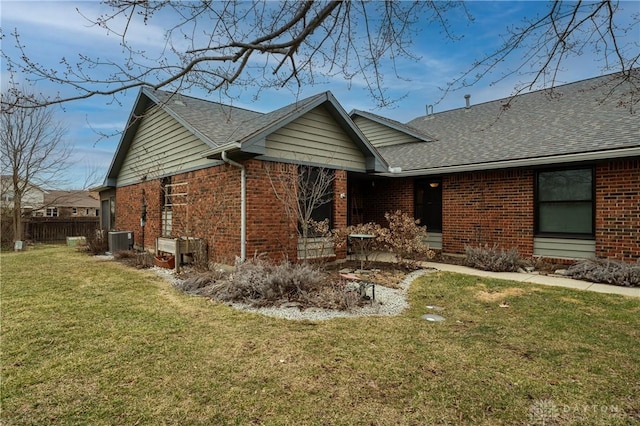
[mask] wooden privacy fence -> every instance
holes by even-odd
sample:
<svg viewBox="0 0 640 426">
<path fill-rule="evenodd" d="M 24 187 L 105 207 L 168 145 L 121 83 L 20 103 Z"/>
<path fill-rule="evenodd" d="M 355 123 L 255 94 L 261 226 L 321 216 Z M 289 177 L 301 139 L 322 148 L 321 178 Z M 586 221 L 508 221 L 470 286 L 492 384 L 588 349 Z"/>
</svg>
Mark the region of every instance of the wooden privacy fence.
<svg viewBox="0 0 640 426">
<path fill-rule="evenodd" d="M 35 217 L 23 222 L 25 239 L 40 242 L 61 242 L 66 240 L 66 237 L 81 236 L 87 236 L 96 231 L 99 227 L 99 217 L 56 218 L 42 217 Z"/>
</svg>

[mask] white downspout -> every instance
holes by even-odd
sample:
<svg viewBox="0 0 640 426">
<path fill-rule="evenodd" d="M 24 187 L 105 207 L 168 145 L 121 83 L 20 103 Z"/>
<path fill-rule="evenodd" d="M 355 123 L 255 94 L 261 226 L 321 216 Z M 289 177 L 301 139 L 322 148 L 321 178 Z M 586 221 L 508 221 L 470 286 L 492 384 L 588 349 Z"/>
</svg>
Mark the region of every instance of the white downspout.
<svg viewBox="0 0 640 426">
<path fill-rule="evenodd" d="M 228 158 L 226 152 L 227 151 L 222 151 L 221 156 L 222 160 L 226 163 L 241 169 L 241 248 L 240 261 L 243 262 L 246 260 L 246 170 L 245 166 Z"/>
</svg>

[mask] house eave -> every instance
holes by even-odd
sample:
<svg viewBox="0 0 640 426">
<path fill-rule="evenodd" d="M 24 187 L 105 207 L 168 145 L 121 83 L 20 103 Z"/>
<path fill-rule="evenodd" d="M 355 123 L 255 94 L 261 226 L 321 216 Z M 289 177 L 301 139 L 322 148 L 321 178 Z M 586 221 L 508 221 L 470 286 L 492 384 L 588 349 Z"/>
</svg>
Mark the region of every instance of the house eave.
<svg viewBox="0 0 640 426">
<path fill-rule="evenodd" d="M 237 142 L 233 142 L 231 143 L 225 144 L 209 150 L 205 151 L 201 156 L 205 158 L 212 159 L 221 160 L 222 154 L 224 152 L 228 152 L 226 153 L 237 151 L 241 149 L 241 144 Z"/>
<path fill-rule="evenodd" d="M 397 168 L 395 173 L 391 172 L 381 174 L 382 176 L 397 177 L 412 177 L 419 176 L 449 174 L 476 171 L 512 168 L 532 167 L 559 164 L 589 162 L 619 158 L 640 157 L 640 147 L 634 147 L 610 150 L 568 154 L 551 156 L 509 160 L 479 163 L 445 166 L 402 171 Z"/>
</svg>

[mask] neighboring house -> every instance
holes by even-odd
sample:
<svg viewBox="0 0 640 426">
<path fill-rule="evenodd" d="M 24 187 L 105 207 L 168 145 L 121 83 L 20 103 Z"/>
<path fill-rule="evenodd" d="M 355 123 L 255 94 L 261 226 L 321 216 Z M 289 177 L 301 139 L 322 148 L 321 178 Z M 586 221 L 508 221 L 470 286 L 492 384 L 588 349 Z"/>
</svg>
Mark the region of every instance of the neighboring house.
<svg viewBox="0 0 640 426">
<path fill-rule="evenodd" d="M 32 184 L 27 184 L 21 200 L 21 209 L 25 215 L 29 215 L 34 210 L 43 206 L 46 193 L 46 191 Z M 0 178 L 0 206 L 4 209 L 14 209 L 14 193 L 12 177 L 7 175 L 2 175 Z"/>
<path fill-rule="evenodd" d="M 41 208 L 34 212 L 35 217 L 58 217 L 62 218 L 79 217 L 98 217 L 100 204 L 98 193 L 82 190 L 48 190 L 44 197 L 44 202 Z"/>
<path fill-rule="evenodd" d="M 166 235 L 195 237 L 207 240 L 212 260 L 232 262 L 234 258 L 267 253 L 273 258 L 301 258 L 296 226 L 287 219 L 286 208 L 274 192 L 274 176 L 297 175 L 310 166 L 332 169 L 335 177 L 332 202 L 325 214 L 334 227 L 372 221 L 384 224 L 384 212 L 401 209 L 426 223 L 432 247 L 451 253 L 463 253 L 466 245 L 486 244 L 518 249 L 522 255 L 569 259 L 599 256 L 634 262 L 640 255 L 640 119 L 620 103 L 620 93 L 629 90 L 629 85 L 610 83 L 611 75 L 514 97 L 416 118 L 405 124 L 359 110 L 347 115 L 329 91 L 266 114 L 142 88 L 101 191 L 103 228 L 134 231 L 136 244 L 153 250 L 156 236 Z M 344 249 L 334 254 L 339 258 L 345 255 Z"/>
</svg>

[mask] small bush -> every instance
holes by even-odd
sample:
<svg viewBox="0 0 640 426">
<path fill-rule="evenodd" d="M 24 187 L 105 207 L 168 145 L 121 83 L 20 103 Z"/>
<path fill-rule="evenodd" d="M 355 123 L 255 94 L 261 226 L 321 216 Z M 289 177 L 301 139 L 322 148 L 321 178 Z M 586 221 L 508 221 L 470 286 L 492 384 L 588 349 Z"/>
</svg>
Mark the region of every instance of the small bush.
<svg viewBox="0 0 640 426">
<path fill-rule="evenodd" d="M 0 222 L 0 243 L 3 249 L 13 249 L 14 234 L 13 223 L 13 216 L 10 210 L 6 212 L 3 208 L 1 215 Z"/>
<path fill-rule="evenodd" d="M 86 245 L 79 247 L 79 250 L 84 251 L 92 255 L 99 255 L 103 254 L 109 250 L 107 232 L 106 230 L 95 230 L 97 231 L 88 234 L 86 238 Z"/>
<path fill-rule="evenodd" d="M 573 265 L 567 269 L 567 274 L 573 278 L 594 282 L 631 287 L 640 287 L 640 259 L 636 264 L 632 264 L 609 260 L 584 260 Z"/>
<path fill-rule="evenodd" d="M 178 282 L 175 287 L 184 292 L 191 294 L 206 296 L 211 296 L 210 291 L 212 287 L 216 285 L 219 281 L 223 280 L 227 275 L 224 271 L 218 270 L 210 270 L 205 272 L 193 274 L 184 280 Z"/>
<path fill-rule="evenodd" d="M 492 248 L 485 244 L 484 246 L 473 247 L 471 246 L 465 246 L 465 265 L 477 269 L 496 272 L 514 272 L 518 270 L 524 262 L 515 248 L 507 250 L 499 249 L 496 244 Z"/>
<path fill-rule="evenodd" d="M 155 256 L 147 251 L 139 252 L 131 250 L 124 251 L 119 251 L 114 254 L 114 259 L 133 267 L 141 269 L 149 268 L 155 266 Z"/>
<path fill-rule="evenodd" d="M 219 272 L 212 271 L 192 276 L 176 286 L 187 293 L 208 297 L 223 302 L 237 302 L 246 303 L 256 307 L 273 306 L 279 306 L 285 303 L 292 303 L 302 308 L 315 307 L 338 309 L 347 309 L 356 305 L 362 300 L 358 297 L 346 291 L 341 284 L 333 283 L 327 279 L 327 275 L 317 268 L 307 263 L 297 264 L 286 262 L 276 265 L 271 264 L 259 258 L 254 258 L 238 265 L 235 272 L 229 275 Z"/>
<path fill-rule="evenodd" d="M 419 220 L 416 220 L 411 216 L 398 210 L 392 213 L 386 213 L 385 216 L 389 223 L 389 230 L 384 236 L 385 241 L 389 250 L 395 254 L 398 263 L 406 267 L 413 268 L 416 266 L 415 258 L 419 256 L 430 258 L 434 258 L 435 252 L 431 251 L 425 241 L 427 234 L 426 226 L 419 226 Z"/>
</svg>

